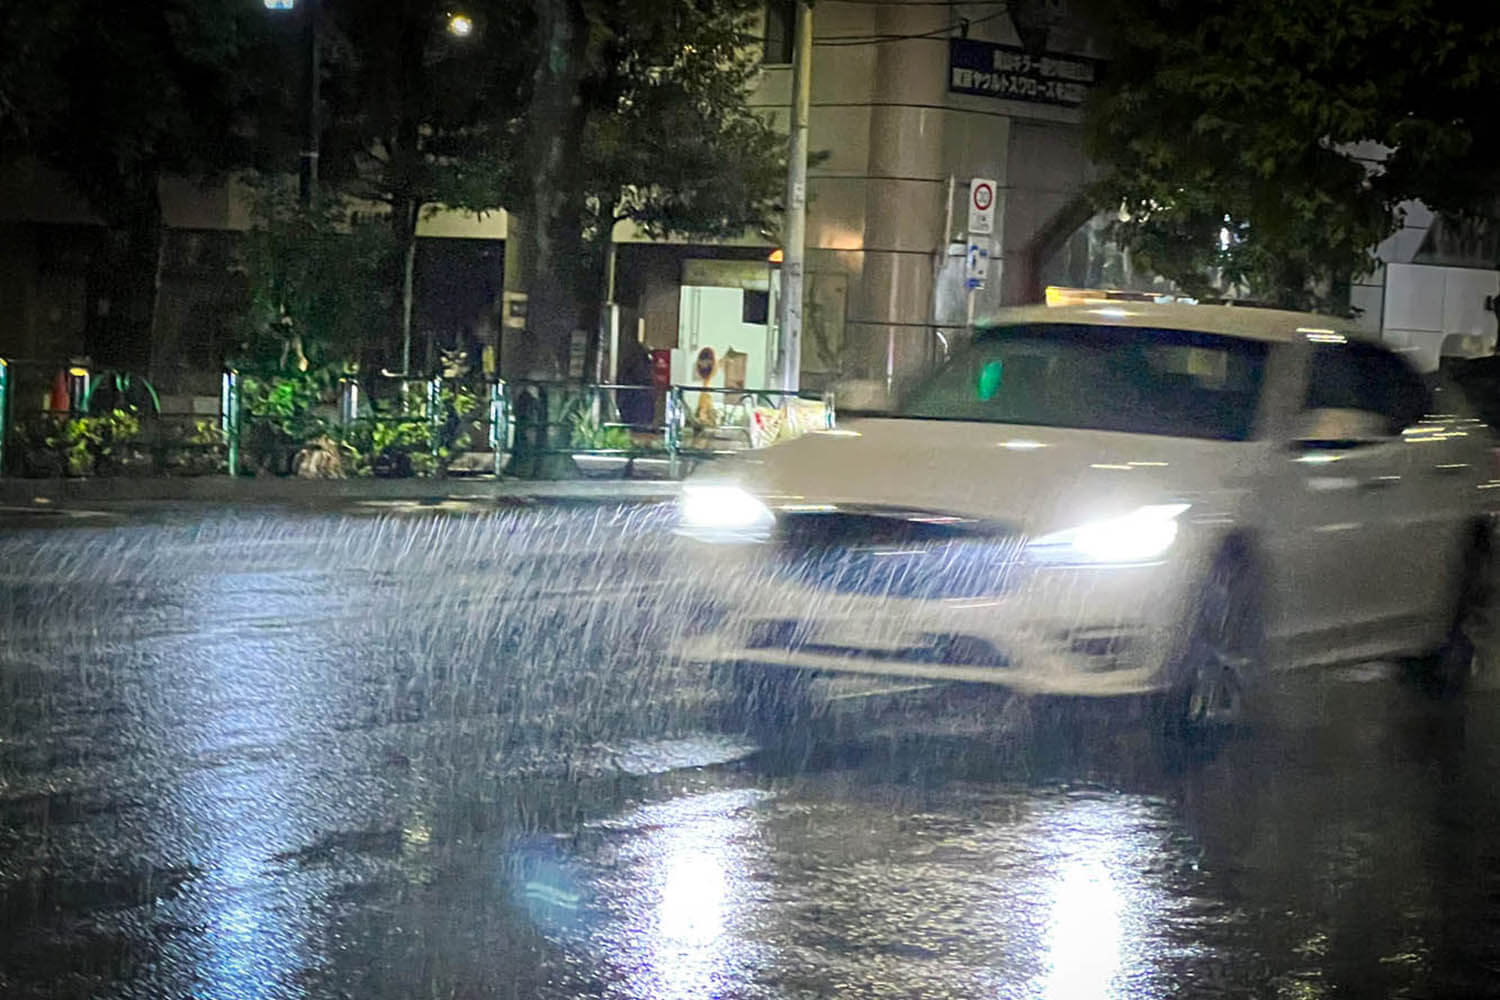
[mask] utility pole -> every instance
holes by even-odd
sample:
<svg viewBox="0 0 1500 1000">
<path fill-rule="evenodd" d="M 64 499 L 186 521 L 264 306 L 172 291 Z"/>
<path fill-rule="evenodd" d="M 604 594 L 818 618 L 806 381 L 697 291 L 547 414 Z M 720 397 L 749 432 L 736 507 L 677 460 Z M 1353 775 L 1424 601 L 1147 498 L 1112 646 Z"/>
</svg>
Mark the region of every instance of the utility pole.
<svg viewBox="0 0 1500 1000">
<path fill-rule="evenodd" d="M 783 233 L 783 256 L 777 361 L 777 377 L 782 389 L 793 391 L 800 389 L 800 372 L 803 308 L 806 219 L 806 192 L 813 38 L 813 10 L 808 0 L 797 0 L 794 38 L 792 111 Z"/>
<path fill-rule="evenodd" d="M 303 17 L 304 72 L 303 89 L 304 135 L 299 167 L 299 201 L 304 212 L 310 211 L 317 198 L 320 136 L 320 83 L 321 69 L 319 16 L 320 0 L 304 0 Z"/>
</svg>

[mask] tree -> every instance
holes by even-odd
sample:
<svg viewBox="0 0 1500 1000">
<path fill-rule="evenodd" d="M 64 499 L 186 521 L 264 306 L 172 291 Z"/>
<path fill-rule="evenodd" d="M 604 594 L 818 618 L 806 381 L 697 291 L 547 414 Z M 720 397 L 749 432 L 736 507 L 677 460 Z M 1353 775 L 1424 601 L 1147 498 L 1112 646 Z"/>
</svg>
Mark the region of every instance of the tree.
<svg viewBox="0 0 1500 1000">
<path fill-rule="evenodd" d="M 435 0 L 398 0 L 380 5 L 348 0 L 325 0 L 326 28 L 330 37 L 324 93 L 328 108 L 322 148 L 325 181 L 344 194 L 387 206 L 396 249 L 393 284 L 400 289 L 391 325 L 399 342 L 410 343 L 416 230 L 421 213 L 441 206 L 483 212 L 499 209 L 513 188 L 512 122 L 524 100 L 527 66 L 524 47 L 515 43 L 530 27 L 525 7 L 500 0 L 481 0 L 463 7 L 473 31 L 461 37 L 449 31 L 451 7 Z"/>
<path fill-rule="evenodd" d="M 519 177 L 529 271 L 527 325 L 534 357 L 522 359 L 518 367 L 563 370 L 572 332 L 581 327 L 598 336 L 590 305 L 597 302 L 602 249 L 616 222 L 630 220 L 654 237 L 715 238 L 771 226 L 777 211 L 786 141 L 746 105 L 758 54 L 747 43 L 759 3 L 746 0 L 534 0 L 537 59 L 524 121 L 525 163 Z"/>
<path fill-rule="evenodd" d="M 395 249 L 391 228 L 379 219 L 350 221 L 349 204 L 336 197 L 322 198 L 310 213 L 300 207 L 284 183 L 264 181 L 256 193 L 255 218 L 245 240 L 243 258 L 248 296 L 247 308 L 241 319 L 241 348 L 237 362 L 257 373 L 339 372 L 379 352 L 371 337 L 389 317 L 394 295 L 388 276 Z"/>
<path fill-rule="evenodd" d="M 1108 173 L 1092 194 L 1099 208 L 1121 214 L 1113 234 L 1145 265 L 1199 294 L 1232 286 L 1287 306 L 1331 305 L 1338 284 L 1373 268 L 1372 249 L 1399 224 L 1398 205 L 1414 198 L 1441 212 L 1489 214 L 1500 189 L 1500 137 L 1490 105 L 1500 78 L 1500 7 L 1476 7 L 1454 0 L 1349 0 L 1312 4 L 1296 0 L 1204 0 L 1191 4 L 1162 0 L 1112 0 L 1097 6 L 1114 44 L 1104 84 L 1088 111 L 1091 151 Z"/>
<path fill-rule="evenodd" d="M 110 303 L 107 312 L 90 310 L 91 322 L 98 325 L 89 338 L 96 361 L 106 366 L 144 368 L 149 359 L 162 241 L 159 182 L 164 175 L 204 176 L 253 161 L 254 131 L 248 114 L 258 101 L 258 79 L 252 69 L 268 42 L 256 8 L 233 0 L 146 0 L 102 5 L 71 0 L 43 4 L 9 4 L 0 24 L 10 32 L 0 64 L 0 132 L 9 154 L 28 153 L 62 175 L 107 224 L 103 258 L 94 265 L 99 297 Z"/>
</svg>

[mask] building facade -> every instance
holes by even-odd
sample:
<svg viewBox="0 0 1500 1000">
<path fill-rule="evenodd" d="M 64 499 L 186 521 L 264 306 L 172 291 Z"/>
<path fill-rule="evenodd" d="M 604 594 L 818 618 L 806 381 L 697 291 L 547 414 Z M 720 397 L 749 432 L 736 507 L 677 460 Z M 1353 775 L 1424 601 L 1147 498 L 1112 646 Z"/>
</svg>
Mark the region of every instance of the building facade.
<svg viewBox="0 0 1500 1000">
<path fill-rule="evenodd" d="M 802 366 L 804 387 L 839 386 L 850 400 L 883 395 L 930 368 L 974 316 L 1005 304 L 1037 300 L 1045 262 L 1080 224 L 1080 195 L 1092 175 L 1083 147 L 1080 108 L 1099 69 L 1097 45 L 1062 3 L 980 3 L 933 4 L 928 0 L 842 0 L 817 4 L 812 68 L 805 308 Z M 627 326 L 641 331 L 648 346 L 679 348 L 679 374 L 702 346 L 751 353 L 750 374 L 769 370 L 778 331 L 774 328 L 780 275 L 768 259 L 776 247 L 693 247 L 666 254 L 645 248 L 622 226 L 622 301 Z M 783 128 L 788 125 L 792 88 L 789 2 L 767 5 L 765 65 L 752 103 Z M 992 185 L 991 232 L 968 232 L 971 184 L 977 177 Z M 989 259 L 988 274 L 972 292 L 968 287 L 970 243 L 981 244 Z"/>
</svg>

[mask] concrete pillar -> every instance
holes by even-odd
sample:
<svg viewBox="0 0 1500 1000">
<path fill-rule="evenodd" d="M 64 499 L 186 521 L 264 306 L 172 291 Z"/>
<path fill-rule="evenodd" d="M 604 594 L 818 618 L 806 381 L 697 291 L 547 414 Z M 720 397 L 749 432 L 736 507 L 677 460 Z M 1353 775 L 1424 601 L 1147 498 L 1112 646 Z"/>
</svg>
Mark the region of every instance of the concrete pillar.
<svg viewBox="0 0 1500 1000">
<path fill-rule="evenodd" d="M 936 5 L 881 5 L 875 15 L 875 34 L 905 36 L 931 33 L 935 37 L 913 38 L 878 45 L 871 106 L 862 271 L 846 324 L 846 371 L 853 378 L 878 380 L 892 389 L 929 366 L 933 349 L 934 253 L 941 245 L 947 177 L 944 165 L 944 137 L 948 48 L 946 27 L 951 20 L 951 9 Z"/>
<path fill-rule="evenodd" d="M 532 275 L 530 256 L 527 252 L 528 235 L 525 216 L 511 211 L 508 215 L 503 264 L 503 286 L 498 332 L 498 374 L 507 378 L 523 378 L 530 375 L 531 346 L 526 336 L 527 291 Z"/>
</svg>

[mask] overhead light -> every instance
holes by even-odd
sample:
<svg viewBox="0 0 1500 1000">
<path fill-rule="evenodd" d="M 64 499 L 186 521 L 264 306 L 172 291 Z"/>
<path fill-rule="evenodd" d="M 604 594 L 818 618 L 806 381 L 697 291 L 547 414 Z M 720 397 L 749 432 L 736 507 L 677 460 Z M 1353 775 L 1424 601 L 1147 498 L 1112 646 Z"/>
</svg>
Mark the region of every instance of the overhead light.
<svg viewBox="0 0 1500 1000">
<path fill-rule="evenodd" d="M 447 29 L 450 34 L 460 38 L 470 37 L 475 27 L 472 18 L 462 13 L 450 14 L 447 24 Z"/>
<path fill-rule="evenodd" d="M 296 0 L 263 0 L 265 9 L 276 11 L 285 11 L 294 9 L 296 5 Z"/>
</svg>

